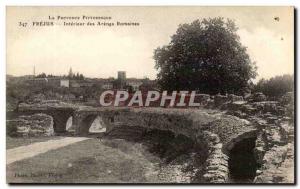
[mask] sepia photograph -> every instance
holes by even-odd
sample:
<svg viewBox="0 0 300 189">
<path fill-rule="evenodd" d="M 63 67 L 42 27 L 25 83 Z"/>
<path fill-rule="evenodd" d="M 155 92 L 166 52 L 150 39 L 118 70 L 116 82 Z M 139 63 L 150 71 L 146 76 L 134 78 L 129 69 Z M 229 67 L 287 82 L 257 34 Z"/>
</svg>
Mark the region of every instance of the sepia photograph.
<svg viewBox="0 0 300 189">
<path fill-rule="evenodd" d="M 295 43 L 295 8 L 291 6 L 6 6 L 6 183 L 11 184 L 193 184 L 199 185 L 232 184 L 296 184 L 295 122 Z"/>
</svg>

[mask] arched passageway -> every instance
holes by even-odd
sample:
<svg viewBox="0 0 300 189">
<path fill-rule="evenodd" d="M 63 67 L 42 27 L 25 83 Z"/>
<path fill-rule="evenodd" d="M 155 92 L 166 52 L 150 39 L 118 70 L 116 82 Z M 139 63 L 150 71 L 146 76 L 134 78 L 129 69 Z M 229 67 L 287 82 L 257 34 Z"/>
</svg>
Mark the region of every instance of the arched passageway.
<svg viewBox="0 0 300 189">
<path fill-rule="evenodd" d="M 81 135 L 97 134 L 99 133 L 103 134 L 107 132 L 107 123 L 103 119 L 101 115 L 94 114 L 90 114 L 78 120 L 75 116 L 74 125 L 76 125 L 76 132 Z"/>
<path fill-rule="evenodd" d="M 74 117 L 70 116 L 67 121 L 66 124 L 66 131 L 69 132 L 75 132 L 75 129 L 73 125 L 73 118 Z"/>
<path fill-rule="evenodd" d="M 89 133 L 102 133 L 106 132 L 106 127 L 101 117 L 99 116 L 97 116 L 92 123 L 89 129 Z"/>
<path fill-rule="evenodd" d="M 255 146 L 256 137 L 251 137 L 249 138 L 245 138 L 236 143 L 233 147 L 229 152 L 229 181 L 235 183 L 251 183 L 256 175 L 256 171 L 258 164 L 257 164 L 253 150 Z"/>
</svg>

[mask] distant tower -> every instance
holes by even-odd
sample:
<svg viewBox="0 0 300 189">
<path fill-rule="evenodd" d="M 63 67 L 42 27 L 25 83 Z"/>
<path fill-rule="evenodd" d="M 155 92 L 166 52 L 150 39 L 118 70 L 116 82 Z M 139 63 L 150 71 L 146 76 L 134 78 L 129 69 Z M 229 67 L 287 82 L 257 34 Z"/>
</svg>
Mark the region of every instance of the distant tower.
<svg viewBox="0 0 300 189">
<path fill-rule="evenodd" d="M 125 81 L 126 79 L 126 72 L 124 71 L 118 71 L 118 79 L 122 81 Z"/>
<path fill-rule="evenodd" d="M 33 75 L 35 78 L 35 67 L 34 65 L 33 71 Z"/>
<path fill-rule="evenodd" d="M 118 71 L 118 86 L 116 86 L 120 89 L 124 89 L 126 85 L 126 72 L 124 71 Z"/>
<path fill-rule="evenodd" d="M 68 76 L 71 78 L 72 76 L 73 78 L 73 75 L 72 68 L 70 68 Z"/>
</svg>

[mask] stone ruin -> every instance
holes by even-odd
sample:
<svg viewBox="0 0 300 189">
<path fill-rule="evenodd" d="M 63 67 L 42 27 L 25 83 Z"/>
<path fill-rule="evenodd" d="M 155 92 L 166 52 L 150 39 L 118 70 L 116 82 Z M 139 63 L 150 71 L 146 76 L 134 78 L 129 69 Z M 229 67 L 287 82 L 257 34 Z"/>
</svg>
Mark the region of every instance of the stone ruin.
<svg viewBox="0 0 300 189">
<path fill-rule="evenodd" d="M 215 96 L 215 101 L 217 98 L 217 102 L 214 106 L 226 111 L 226 113 L 249 121 L 256 126 L 257 130 L 255 145 L 254 150 L 255 159 L 258 165 L 253 183 L 294 183 L 294 105 L 294 97 L 292 92 L 289 92 L 278 101 L 266 101 L 267 98 L 262 93 L 254 94 L 248 101 L 244 101 L 241 97 L 237 98 L 233 98 L 229 96 L 223 96 L 219 95 Z"/>
<path fill-rule="evenodd" d="M 50 136 L 54 135 L 53 122 L 53 118 L 50 116 L 45 114 L 39 113 L 31 115 L 23 115 L 18 117 L 18 118 L 10 120 L 7 120 L 7 134 L 12 137 L 31 137 L 46 136 Z"/>
<path fill-rule="evenodd" d="M 212 96 L 205 94 L 199 94 L 196 98 L 203 108 L 213 110 L 227 114 L 227 119 L 217 120 L 213 120 L 209 124 L 209 129 L 205 130 L 202 134 L 201 140 L 205 141 L 208 152 L 208 157 L 206 161 L 206 168 L 202 176 L 201 182 L 208 183 L 212 183 L 239 182 L 239 178 L 235 178 L 239 170 L 234 164 L 235 162 L 233 154 L 238 155 L 234 152 L 240 144 L 240 150 L 243 150 L 243 145 L 248 146 L 244 150 L 250 149 L 254 156 L 254 164 L 244 169 L 253 169 L 251 175 L 246 175 L 250 178 L 249 183 L 294 183 L 294 100 L 293 93 L 288 93 L 282 97 L 279 101 L 266 101 L 266 96 L 261 93 L 257 93 L 245 99 L 243 97 L 234 95 L 218 95 Z M 48 136 L 53 134 L 53 121 L 51 117 L 45 114 L 34 114 L 29 116 L 20 116 L 16 119 L 7 121 L 8 126 L 16 125 L 10 128 L 18 128 L 13 132 L 15 136 Z M 136 121 L 144 112 L 137 114 L 132 114 L 133 117 L 129 119 L 125 113 L 122 118 L 122 114 L 117 117 L 129 121 Z M 255 128 L 249 130 L 239 126 L 243 122 Z M 168 121 L 167 115 L 163 111 L 160 119 Z M 237 125 L 233 127 L 228 127 L 228 125 Z M 250 152 L 242 151 L 246 154 Z M 142 115 L 141 119 L 145 119 Z M 235 138 L 229 138 L 234 136 Z"/>
</svg>

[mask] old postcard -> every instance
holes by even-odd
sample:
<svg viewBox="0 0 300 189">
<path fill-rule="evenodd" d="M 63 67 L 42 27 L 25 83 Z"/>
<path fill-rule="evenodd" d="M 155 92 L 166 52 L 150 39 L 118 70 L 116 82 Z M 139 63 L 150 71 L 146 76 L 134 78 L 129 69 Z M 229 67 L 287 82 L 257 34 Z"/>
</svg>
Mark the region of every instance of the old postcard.
<svg viewBox="0 0 300 189">
<path fill-rule="evenodd" d="M 7 6 L 6 11 L 6 38 L 7 42 L 6 87 L 6 183 L 23 183 L 76 184 L 80 183 L 113 184 L 127 183 L 178 184 L 295 184 L 294 77 L 294 7 L 201 7 L 197 6 L 117 7 L 85 7 Z"/>
</svg>

